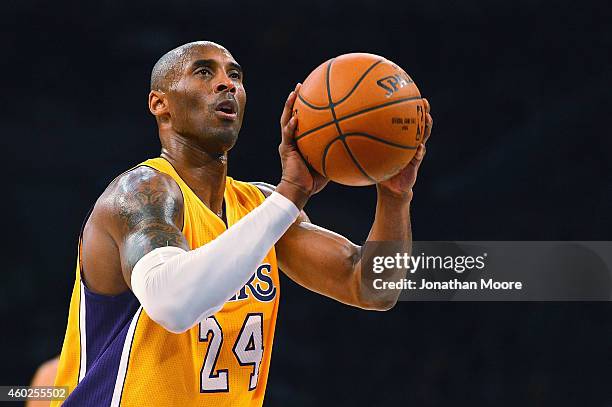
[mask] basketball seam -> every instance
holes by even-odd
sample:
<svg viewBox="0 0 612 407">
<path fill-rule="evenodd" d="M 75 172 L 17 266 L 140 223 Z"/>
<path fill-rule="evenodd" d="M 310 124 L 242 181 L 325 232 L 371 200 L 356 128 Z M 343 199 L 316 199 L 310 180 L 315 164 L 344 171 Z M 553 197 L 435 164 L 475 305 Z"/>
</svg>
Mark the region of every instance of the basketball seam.
<svg viewBox="0 0 612 407">
<path fill-rule="evenodd" d="M 356 132 L 351 133 L 344 133 L 332 139 L 326 146 L 323 152 L 322 169 L 322 174 L 327 177 L 326 170 L 326 158 L 329 150 L 333 144 L 339 140 L 346 144 L 344 140 L 350 137 L 362 137 L 369 138 L 387 145 L 398 148 L 405 149 L 413 150 L 418 148 L 418 146 L 409 146 L 391 142 L 373 135 L 366 133 Z M 359 168 L 359 163 L 352 157 L 355 163 Z M 349 150 L 349 155 L 353 152 Z"/>
<path fill-rule="evenodd" d="M 314 110 L 325 110 L 329 109 L 330 106 L 329 105 L 323 106 L 317 106 L 312 104 L 305 99 L 302 95 L 298 93 L 298 97 L 302 103 L 303 103 L 310 108 Z"/>
<path fill-rule="evenodd" d="M 326 74 L 326 85 L 329 103 L 330 108 L 335 125 L 339 135 L 342 136 L 342 131 L 337 120 L 337 119 L 335 111 L 335 105 L 332 100 L 331 94 L 330 83 L 330 73 L 332 64 L 335 59 L 332 59 L 329 63 L 327 67 Z"/>
<path fill-rule="evenodd" d="M 342 130 L 337 120 L 335 110 L 335 105 L 333 101 L 332 101 L 330 85 L 330 73 L 332 64 L 334 60 L 333 58 L 328 65 L 326 75 L 326 84 L 328 96 L 329 103 L 331 111 L 336 127 L 339 137 L 352 160 L 365 177 L 369 179 L 374 182 L 377 182 L 371 178 L 361 166 L 354 156 L 348 145 L 344 139 Z M 322 159 L 326 159 L 325 155 Z"/>
<path fill-rule="evenodd" d="M 326 75 L 325 80 L 328 97 L 329 109 L 330 107 L 332 115 L 335 125 L 336 123 L 336 129 L 338 133 L 338 137 L 342 137 L 342 132 L 337 122 L 335 112 L 331 98 L 331 93 L 330 88 L 329 77 L 332 64 L 335 58 L 329 61 L 326 71 Z M 322 165 L 323 175 L 327 177 L 326 171 L 326 167 L 325 163 L 327 154 L 329 150 L 330 142 L 324 150 L 322 158 Z"/>
<path fill-rule="evenodd" d="M 334 104 L 336 106 L 340 104 L 350 97 L 354 92 L 362 81 L 363 81 L 370 71 L 380 63 L 384 61 L 382 59 L 377 61 L 368 68 L 362 75 L 350 90 L 347 94 Z M 314 110 L 326 110 L 331 108 L 331 105 L 329 104 L 325 106 L 318 106 L 311 103 L 305 99 L 302 95 L 298 93 L 298 97 L 305 105 Z M 331 103 L 331 96 L 328 101 Z"/>
<path fill-rule="evenodd" d="M 368 74 L 371 71 L 380 63 L 384 61 L 382 59 L 377 61 L 368 68 L 362 75 L 358 80 L 353 87 L 346 96 L 342 98 L 337 102 L 336 101 L 335 105 L 338 105 L 345 101 L 356 90 L 359 85 L 365 78 Z"/>
<path fill-rule="evenodd" d="M 327 154 L 332 145 L 337 141 L 340 140 L 341 136 L 338 136 L 335 138 L 327 144 L 325 148 L 323 153 L 322 166 L 322 171 L 324 176 L 327 177 L 326 170 L 326 160 Z"/>
<path fill-rule="evenodd" d="M 335 123 L 336 120 L 339 123 L 343 121 L 360 115 L 366 113 L 382 108 L 397 104 L 408 101 L 423 99 L 419 96 L 404 98 L 382 104 L 361 110 L 347 115 L 325 123 L 310 130 L 301 134 L 295 138 L 296 141 L 315 132 Z"/>
<path fill-rule="evenodd" d="M 354 163 L 363 175 L 371 181 L 375 183 L 378 182 L 370 176 L 360 164 L 357 160 L 344 138 L 341 138 L 342 143 L 347 152 Z"/>
<path fill-rule="evenodd" d="M 408 149 L 413 150 L 418 148 L 418 146 L 410 146 L 392 142 L 386 140 L 376 136 L 367 133 L 357 132 L 353 132 L 351 133 L 344 133 L 340 136 L 337 136 L 331 140 L 330 140 L 329 144 L 341 139 L 346 139 L 350 137 L 362 137 L 369 138 L 382 143 L 395 147 L 403 149 Z"/>
<path fill-rule="evenodd" d="M 343 135 L 344 139 L 351 137 L 363 137 L 371 139 L 382 143 L 391 146 L 403 149 L 413 150 L 418 148 L 418 146 L 412 146 L 395 143 L 373 135 L 367 133 L 355 132 L 353 133 L 347 133 Z"/>
<path fill-rule="evenodd" d="M 371 181 L 376 182 L 373 178 L 369 176 L 365 170 L 360 164 L 355 157 L 344 139 L 343 133 L 336 116 L 335 109 L 335 105 L 333 101 L 331 96 L 330 79 L 330 74 L 332 65 L 335 59 L 331 59 L 327 67 L 326 76 L 326 85 L 328 96 L 329 104 L 336 128 L 340 139 L 344 147 L 355 165 L 364 176 Z M 325 161 L 328 150 L 327 150 L 322 158 Z"/>
</svg>

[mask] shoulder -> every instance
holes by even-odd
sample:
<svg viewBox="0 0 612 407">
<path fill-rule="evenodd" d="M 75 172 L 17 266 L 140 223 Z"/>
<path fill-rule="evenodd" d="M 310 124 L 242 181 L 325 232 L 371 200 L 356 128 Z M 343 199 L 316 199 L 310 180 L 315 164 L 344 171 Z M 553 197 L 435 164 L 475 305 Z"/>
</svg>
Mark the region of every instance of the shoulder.
<svg viewBox="0 0 612 407">
<path fill-rule="evenodd" d="M 174 179 L 169 175 L 147 166 L 138 166 L 120 175 L 112 181 L 102 195 L 102 197 L 109 195 L 128 194 L 139 193 L 149 191 L 154 191 L 177 196 L 182 196 L 180 188 Z"/>
<path fill-rule="evenodd" d="M 82 273 L 90 289 L 102 294 L 113 295 L 123 292 L 128 288 L 122 270 L 121 262 L 125 260 L 121 254 L 121 249 L 125 244 L 144 230 L 152 227 L 183 230 L 183 198 L 179 187 L 170 176 L 149 167 L 139 166 L 122 173 L 111 182 L 96 202 L 93 209 L 82 230 L 81 263 L 83 268 Z"/>
<path fill-rule="evenodd" d="M 174 221 L 178 224 L 182 223 L 183 197 L 179 186 L 171 176 L 147 166 L 139 166 L 121 174 L 111 182 L 96 203 L 92 216 L 100 217 L 106 221 L 105 223 L 110 226 L 118 224 L 125 226 L 133 226 L 137 222 L 149 216 L 165 218 Z"/>
</svg>

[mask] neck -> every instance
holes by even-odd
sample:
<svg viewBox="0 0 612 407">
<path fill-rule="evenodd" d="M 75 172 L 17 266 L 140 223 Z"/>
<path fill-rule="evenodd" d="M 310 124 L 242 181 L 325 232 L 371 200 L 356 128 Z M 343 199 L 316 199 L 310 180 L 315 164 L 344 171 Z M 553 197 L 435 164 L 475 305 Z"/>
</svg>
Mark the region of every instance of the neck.
<svg viewBox="0 0 612 407">
<path fill-rule="evenodd" d="M 227 170 L 227 152 L 220 155 L 214 155 L 209 153 L 189 140 L 178 135 L 167 142 L 163 143 L 162 148 L 161 156 L 170 162 L 183 180 L 194 192 L 203 203 L 215 213 L 221 216 L 222 212 L 223 202 Z"/>
</svg>

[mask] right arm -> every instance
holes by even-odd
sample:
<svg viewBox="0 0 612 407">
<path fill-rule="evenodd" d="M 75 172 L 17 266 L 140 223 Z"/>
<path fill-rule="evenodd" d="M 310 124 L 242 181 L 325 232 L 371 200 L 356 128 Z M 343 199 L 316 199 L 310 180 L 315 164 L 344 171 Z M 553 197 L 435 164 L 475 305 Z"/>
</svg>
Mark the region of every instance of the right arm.
<svg viewBox="0 0 612 407">
<path fill-rule="evenodd" d="M 181 191 L 175 181 L 170 177 L 147 167 L 141 167 L 127 173 L 119 179 L 112 194 L 112 217 L 114 228 L 112 235 L 119 250 L 123 277 L 127 285 L 131 288 L 132 272 L 137 263 L 143 256 L 157 248 L 168 247 L 176 247 L 188 252 L 190 248 L 181 230 L 183 219 L 183 200 Z"/>
<path fill-rule="evenodd" d="M 175 182 L 166 175 L 146 168 L 134 170 L 121 178 L 112 194 L 111 234 L 119 251 L 123 277 L 150 317 L 170 332 L 181 333 L 222 308 L 226 301 L 245 285 L 270 249 L 296 219 L 299 211 L 291 201 L 278 193 L 272 196 L 211 242 L 191 251 L 181 231 L 183 212 L 182 195 Z"/>
</svg>

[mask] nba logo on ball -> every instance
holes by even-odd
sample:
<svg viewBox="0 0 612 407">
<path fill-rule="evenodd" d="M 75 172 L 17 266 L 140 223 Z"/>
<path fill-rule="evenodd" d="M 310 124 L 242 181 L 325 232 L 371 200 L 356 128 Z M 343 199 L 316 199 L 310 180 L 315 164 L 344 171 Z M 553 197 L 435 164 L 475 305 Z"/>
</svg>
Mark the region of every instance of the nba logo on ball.
<svg viewBox="0 0 612 407">
<path fill-rule="evenodd" d="M 353 53 L 339 56 L 323 63 L 308 76 L 300 89 L 293 110 L 299 121 L 295 137 L 299 151 L 313 169 L 337 183 L 354 186 L 369 185 L 383 181 L 395 175 L 412 159 L 420 142 L 422 130 L 425 126 L 424 102 L 416 85 L 410 76 L 396 64 L 380 56 L 364 53 Z"/>
</svg>

